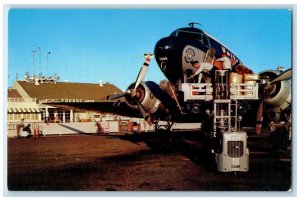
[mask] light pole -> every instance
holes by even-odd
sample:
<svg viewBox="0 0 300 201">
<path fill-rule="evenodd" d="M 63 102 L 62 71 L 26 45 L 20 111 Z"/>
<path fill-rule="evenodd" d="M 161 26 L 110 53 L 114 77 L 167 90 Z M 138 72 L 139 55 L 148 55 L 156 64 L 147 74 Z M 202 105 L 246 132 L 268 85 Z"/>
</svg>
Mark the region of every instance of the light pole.
<svg viewBox="0 0 300 201">
<path fill-rule="evenodd" d="M 40 68 L 39 71 L 40 69 L 39 74 L 41 74 L 41 47 L 38 47 L 39 53 L 39 62 Z"/>
<path fill-rule="evenodd" d="M 51 53 L 52 52 L 47 52 L 47 76 L 48 74 L 48 57 Z"/>
<path fill-rule="evenodd" d="M 33 75 L 31 76 L 34 76 L 34 53 L 38 51 L 34 50 L 32 50 L 33 64 Z"/>
</svg>

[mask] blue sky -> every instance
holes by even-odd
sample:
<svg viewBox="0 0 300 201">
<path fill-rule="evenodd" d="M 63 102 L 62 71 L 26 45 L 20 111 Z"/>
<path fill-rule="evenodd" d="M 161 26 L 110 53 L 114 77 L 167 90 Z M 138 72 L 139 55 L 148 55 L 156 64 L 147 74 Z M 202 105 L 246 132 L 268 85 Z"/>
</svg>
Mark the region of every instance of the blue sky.
<svg viewBox="0 0 300 201">
<path fill-rule="evenodd" d="M 171 32 L 178 28 L 187 26 L 188 22 L 198 22 L 202 24 L 201 28 L 222 42 L 240 58 L 244 64 L 252 69 L 257 73 L 267 69 L 274 69 L 278 66 L 292 67 L 291 36 L 291 22 L 292 12 L 286 9 L 256 9 L 252 10 L 208 9 L 204 10 L 176 9 L 171 10 L 159 9 L 145 10 L 129 9 L 125 10 L 117 9 L 80 10 L 72 9 L 10 9 L 8 16 L 8 86 L 12 86 L 17 72 L 20 79 L 24 78 L 25 71 L 32 73 L 32 50 L 41 47 L 41 67 L 39 61 L 39 54 L 35 53 L 35 66 L 34 70 L 37 75 L 40 71 L 47 75 L 46 53 L 50 52 L 48 63 L 48 75 L 59 74 L 62 81 L 96 83 L 100 81 L 112 83 L 124 91 L 131 82 L 134 82 L 141 66 L 144 61 L 143 52 L 153 52 L 155 44 L 160 38 L 168 36 Z M 146 79 L 158 82 L 165 78 L 153 58 Z"/>
</svg>

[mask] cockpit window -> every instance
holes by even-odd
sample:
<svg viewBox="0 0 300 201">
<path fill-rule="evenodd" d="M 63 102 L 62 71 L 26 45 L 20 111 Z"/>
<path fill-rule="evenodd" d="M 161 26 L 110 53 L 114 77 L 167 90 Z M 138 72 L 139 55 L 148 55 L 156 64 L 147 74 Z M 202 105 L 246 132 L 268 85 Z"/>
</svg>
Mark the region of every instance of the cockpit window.
<svg viewBox="0 0 300 201">
<path fill-rule="evenodd" d="M 191 39 L 200 41 L 203 45 L 209 48 L 210 46 L 209 40 L 206 35 L 204 35 L 201 33 L 192 32 L 188 31 L 178 30 L 176 34 L 177 37 L 181 37 Z"/>
<path fill-rule="evenodd" d="M 210 45 L 210 44 L 207 36 L 204 36 L 203 39 L 204 46 L 208 47 L 209 49 Z"/>
<path fill-rule="evenodd" d="M 178 30 L 177 35 L 177 37 L 182 37 L 191 39 L 198 40 L 203 42 L 202 35 L 201 33 L 191 32 L 180 30 Z"/>
</svg>

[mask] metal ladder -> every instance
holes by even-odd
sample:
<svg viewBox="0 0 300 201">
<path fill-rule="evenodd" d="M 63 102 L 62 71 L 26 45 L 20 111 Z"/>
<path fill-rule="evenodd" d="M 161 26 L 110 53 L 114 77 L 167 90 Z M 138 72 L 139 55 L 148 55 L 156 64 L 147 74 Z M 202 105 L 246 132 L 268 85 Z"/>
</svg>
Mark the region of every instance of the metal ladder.
<svg viewBox="0 0 300 201">
<path fill-rule="evenodd" d="M 215 81 L 214 96 L 215 96 L 213 104 L 214 104 L 213 129 L 213 134 L 215 138 L 218 132 L 236 131 L 237 129 L 237 123 L 238 119 L 237 110 L 237 101 L 233 99 L 230 99 L 230 89 L 229 84 L 228 71 L 226 70 L 217 70 L 215 73 Z"/>
</svg>

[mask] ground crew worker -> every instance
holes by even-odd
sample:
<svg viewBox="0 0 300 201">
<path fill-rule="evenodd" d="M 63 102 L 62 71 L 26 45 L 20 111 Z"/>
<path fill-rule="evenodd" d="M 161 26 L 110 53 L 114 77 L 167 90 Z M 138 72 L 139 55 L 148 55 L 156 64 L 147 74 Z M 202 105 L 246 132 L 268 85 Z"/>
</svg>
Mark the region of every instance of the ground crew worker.
<svg viewBox="0 0 300 201">
<path fill-rule="evenodd" d="M 230 70 L 231 68 L 231 61 L 230 60 L 224 52 L 221 56 L 222 57 L 216 60 L 219 61 L 223 62 L 223 70 Z"/>
<path fill-rule="evenodd" d="M 24 118 L 22 118 L 21 121 L 17 126 L 17 136 L 18 138 L 21 137 L 20 134 L 21 131 L 23 131 L 24 125 Z"/>
<path fill-rule="evenodd" d="M 227 77 L 221 74 L 216 77 L 217 80 L 216 81 L 215 95 L 220 98 L 225 98 L 225 99 L 229 98 L 230 94 L 229 81 L 229 74 L 231 70 L 232 66 L 231 64 L 231 60 L 227 57 L 226 53 L 222 53 L 221 58 L 218 58 L 216 61 L 222 62 L 222 69 L 219 70 L 224 70 L 228 71 Z"/>
<path fill-rule="evenodd" d="M 199 74 L 198 79 L 198 83 L 201 83 L 202 77 L 202 72 L 208 72 L 213 68 L 213 64 L 205 62 L 202 62 L 201 65 L 197 62 L 193 62 L 195 63 L 192 63 L 193 67 L 198 68 L 198 70 L 187 79 L 190 79 L 194 77 Z"/>
<path fill-rule="evenodd" d="M 248 74 L 253 74 L 253 71 L 245 66 L 241 64 L 240 64 L 236 66 L 235 66 L 233 70 L 235 72 L 241 75 Z"/>
<path fill-rule="evenodd" d="M 100 134 L 104 134 L 104 130 L 101 124 L 101 121 L 96 121 L 95 119 L 95 121 L 97 128 L 97 134 L 102 135 Z"/>
<path fill-rule="evenodd" d="M 128 128 L 131 133 L 133 129 L 133 122 L 131 118 L 129 121 L 129 127 Z"/>
<path fill-rule="evenodd" d="M 188 79 L 190 79 L 196 76 L 196 75 L 200 75 L 198 77 L 198 83 L 201 83 L 202 78 L 203 74 L 206 75 L 204 78 L 205 83 L 210 83 L 211 81 L 211 77 L 209 74 L 209 73 L 213 68 L 214 67 L 213 64 L 215 60 L 215 55 L 216 51 L 215 48 L 212 47 L 208 49 L 204 58 L 203 62 L 200 65 L 199 61 L 192 61 L 191 63 L 194 68 L 198 68 L 197 69 Z"/>
</svg>

